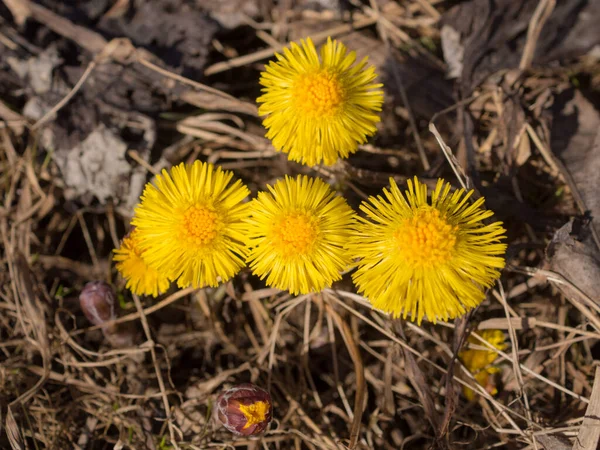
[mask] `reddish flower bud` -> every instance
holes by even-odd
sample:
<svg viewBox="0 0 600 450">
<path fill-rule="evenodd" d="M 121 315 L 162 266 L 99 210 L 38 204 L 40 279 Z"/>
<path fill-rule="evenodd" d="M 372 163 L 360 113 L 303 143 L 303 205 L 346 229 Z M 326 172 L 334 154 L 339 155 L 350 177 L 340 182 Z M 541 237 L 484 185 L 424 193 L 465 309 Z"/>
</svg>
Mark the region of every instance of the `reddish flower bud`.
<svg viewBox="0 0 600 450">
<path fill-rule="evenodd" d="M 114 290 L 109 284 L 101 281 L 94 281 L 86 284 L 81 292 L 79 297 L 81 308 L 88 320 L 95 325 L 101 325 L 108 321 L 115 319 L 115 313 L 114 309 L 116 297 Z"/>
<path fill-rule="evenodd" d="M 263 389 L 250 383 L 245 383 L 231 388 L 224 391 L 218 396 L 216 410 L 219 421 L 231 432 L 239 435 L 248 436 L 259 434 L 266 429 L 272 418 L 272 406 L 271 397 L 269 393 Z"/>
</svg>

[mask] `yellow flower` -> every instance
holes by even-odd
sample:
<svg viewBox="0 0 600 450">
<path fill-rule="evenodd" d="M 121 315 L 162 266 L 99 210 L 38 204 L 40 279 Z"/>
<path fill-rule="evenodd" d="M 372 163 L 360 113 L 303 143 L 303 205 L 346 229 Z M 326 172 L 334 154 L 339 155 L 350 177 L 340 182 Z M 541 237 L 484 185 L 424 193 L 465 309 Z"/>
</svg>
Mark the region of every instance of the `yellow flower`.
<svg viewBox="0 0 600 450">
<path fill-rule="evenodd" d="M 168 278 L 146 264 L 142 258 L 142 253 L 139 246 L 139 232 L 134 227 L 128 236 L 124 237 L 119 248 L 114 250 L 113 260 L 117 262 L 116 267 L 123 277 L 127 280 L 126 287 L 137 295 L 150 295 L 155 297 L 164 292 L 169 288 L 170 282 Z"/>
<path fill-rule="evenodd" d="M 248 261 L 252 271 L 262 279 L 266 278 L 267 285 L 288 291 L 295 295 L 322 290 L 341 278 L 340 272 L 346 268 L 350 261 L 343 247 L 349 236 L 349 228 L 353 219 L 353 212 L 343 198 L 336 196 L 334 191 L 322 180 L 305 176 L 300 176 L 277 181 L 274 186 L 268 186 L 269 192 L 260 192 L 257 198 L 251 202 L 248 235 L 248 243 L 250 250 Z"/>
<path fill-rule="evenodd" d="M 320 49 L 320 57 L 309 37 L 299 45 L 295 43 L 284 49 L 284 55 L 276 54 L 277 62 L 271 61 L 261 75 L 260 82 L 264 94 L 256 100 L 261 104 L 258 114 L 268 116 L 262 123 L 268 130 L 266 137 L 272 140 L 276 149 L 288 154 L 288 159 L 312 166 L 321 162 L 331 166 L 339 157 L 345 158 L 356 151 L 358 144 L 365 143 L 367 138 L 376 132 L 376 124 L 380 119 L 377 114 L 383 102 L 382 84 L 372 83 L 377 76 L 373 66 L 367 67 L 367 57 L 355 65 L 356 56 L 354 51 L 349 53 L 343 44 L 330 38 Z"/>
<path fill-rule="evenodd" d="M 190 286 L 197 288 L 217 285 L 232 278 L 244 265 L 245 252 L 244 235 L 247 204 L 242 202 L 250 192 L 239 180 L 231 184 L 233 173 L 196 160 L 193 164 L 181 164 L 172 168 L 170 173 L 163 169 L 162 175 L 156 175 L 155 186 L 149 183 L 142 194 L 141 203 L 135 208 L 135 216 L 132 222 L 138 229 L 140 245 L 145 262 L 174 281 L 182 288 Z"/>
<path fill-rule="evenodd" d="M 468 370 L 473 374 L 475 379 L 480 385 L 485 387 L 491 395 L 495 395 L 497 390 L 495 385 L 490 377 L 501 370 L 497 367 L 491 366 L 497 357 L 499 353 L 490 349 L 484 350 L 466 349 L 459 352 L 459 358 Z M 484 330 L 477 333 L 480 337 L 489 343 L 495 348 L 502 351 L 506 349 L 504 334 L 501 330 Z M 463 391 L 468 400 L 471 401 L 475 398 L 475 393 L 471 388 L 464 387 Z M 470 336 L 467 342 L 480 346 L 485 346 L 476 337 Z"/>
<path fill-rule="evenodd" d="M 473 191 L 466 193 L 461 189 L 450 194 L 450 184 L 439 179 L 428 203 L 427 187 L 415 178 L 414 183 L 410 181 L 404 197 L 392 178 L 390 191 L 383 189 L 384 196 L 371 197 L 359 207 L 367 216 L 359 219 L 348 248 L 352 256 L 359 258 L 357 271 L 352 275 L 359 292 L 366 296 L 374 307 L 392 315 L 405 318 L 410 314 L 411 320 L 421 322 L 424 316 L 434 322 L 454 318 L 477 306 L 484 298 L 484 288 L 490 287 L 500 275 L 499 270 L 503 268 L 506 245 L 500 242 L 505 232 L 500 222 L 486 224 L 482 222 L 493 215 L 491 211 L 483 209 L 483 197 L 470 204 L 468 200 Z"/>
</svg>

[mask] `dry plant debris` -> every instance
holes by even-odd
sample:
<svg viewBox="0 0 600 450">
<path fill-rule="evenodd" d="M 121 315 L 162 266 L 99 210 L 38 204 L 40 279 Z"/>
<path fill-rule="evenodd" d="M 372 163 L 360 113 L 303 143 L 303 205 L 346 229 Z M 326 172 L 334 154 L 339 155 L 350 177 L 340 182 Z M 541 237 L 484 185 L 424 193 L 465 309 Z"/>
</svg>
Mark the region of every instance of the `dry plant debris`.
<svg viewBox="0 0 600 450">
<path fill-rule="evenodd" d="M 592 450 L 598 448 L 600 302 L 597 285 L 600 268 L 598 189 L 600 98 L 600 2 L 582 0 L 562 1 L 318 0 L 276 1 L 111 0 L 1 0 L 0 5 L 0 431 L 0 449 L 54 449 L 477 449 Z M 145 287 L 141 293 L 166 289 L 157 299 L 132 294 L 116 271 L 112 252 L 126 235 L 142 187 L 163 169 L 198 160 L 235 172 L 254 195 L 286 176 L 320 177 L 353 208 L 388 185 L 390 176 L 400 185 L 415 176 L 432 190 L 440 177 L 481 197 L 507 229 L 506 267 L 479 307 L 453 321 L 415 324 L 374 311 L 352 284 L 352 271 L 320 293 L 294 295 L 269 286 L 246 269 L 227 282 L 208 288 Z M 256 104 L 261 70 L 288 42 L 309 37 L 319 47 L 331 36 L 372 63 L 385 87 L 377 133 L 349 157 L 331 166 L 306 167 L 290 161 L 268 141 Z M 269 391 L 272 420 L 263 434 L 235 436 L 216 421 L 219 394 L 247 382 Z M 117 291 L 106 322 L 91 324 L 81 308 L 80 293 L 89 282 L 105 282 Z M 482 386 L 459 355 L 469 351 L 495 356 L 483 369 L 488 381 Z M 268 407 L 253 400 L 242 415 L 260 430 Z M 487 342 L 485 330 L 502 330 L 504 345 Z"/>
</svg>

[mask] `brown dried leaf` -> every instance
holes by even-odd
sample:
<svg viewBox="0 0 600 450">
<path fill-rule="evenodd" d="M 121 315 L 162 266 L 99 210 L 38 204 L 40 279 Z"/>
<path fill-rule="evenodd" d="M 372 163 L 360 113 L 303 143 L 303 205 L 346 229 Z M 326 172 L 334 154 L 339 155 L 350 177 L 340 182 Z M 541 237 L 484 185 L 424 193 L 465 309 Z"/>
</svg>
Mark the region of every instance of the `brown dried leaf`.
<svg viewBox="0 0 600 450">
<path fill-rule="evenodd" d="M 598 304 L 600 304 L 600 295 L 597 288 L 600 277 L 600 252 L 594 244 L 590 234 L 591 225 L 587 224 L 581 224 L 577 221 L 572 221 L 560 228 L 555 234 L 547 249 L 547 257 L 551 270 L 560 274 Z M 557 286 L 568 298 L 580 298 L 570 285 L 561 284 Z"/>
<path fill-rule="evenodd" d="M 529 138 L 526 131 L 526 114 L 517 97 L 513 96 L 509 96 L 504 99 L 500 117 L 499 128 L 500 136 L 503 145 L 499 156 L 507 163 L 509 167 L 519 167 L 526 163 L 531 154 Z"/>
<path fill-rule="evenodd" d="M 592 393 L 580 430 L 573 446 L 573 450 L 593 450 L 597 449 L 600 438 L 600 367 L 596 367 L 596 369 Z"/>
<path fill-rule="evenodd" d="M 541 450 L 570 450 L 571 446 L 569 441 L 567 438 L 560 435 L 541 435 L 535 437 L 538 444 L 541 444 Z"/>
<path fill-rule="evenodd" d="M 557 96 L 553 110 L 551 144 L 552 150 L 564 166 L 566 179 L 576 198 L 578 204 L 582 212 L 589 211 L 594 219 L 593 225 L 596 235 L 600 235 L 600 197 L 597 192 L 600 185 L 600 113 L 591 102 L 587 100 L 580 91 L 570 89 L 563 92 Z M 598 245 L 598 237 L 595 241 Z"/>
<path fill-rule="evenodd" d="M 492 2 L 485 0 L 473 0 L 460 3 L 446 12 L 442 19 L 442 26 L 449 26 L 462 35 L 462 46 L 464 50 L 463 68 L 460 79 L 466 91 L 470 92 L 474 86 L 478 85 L 490 75 L 504 69 L 518 68 L 525 48 L 530 21 L 539 2 L 535 1 L 527 2 L 508 0 L 499 0 Z M 567 2 L 558 2 L 535 41 L 535 50 L 533 56 L 533 65 L 565 58 L 574 58 L 584 54 L 600 42 L 600 35 L 594 25 L 600 18 L 600 2 L 588 2 L 584 0 L 575 0 Z"/>
</svg>

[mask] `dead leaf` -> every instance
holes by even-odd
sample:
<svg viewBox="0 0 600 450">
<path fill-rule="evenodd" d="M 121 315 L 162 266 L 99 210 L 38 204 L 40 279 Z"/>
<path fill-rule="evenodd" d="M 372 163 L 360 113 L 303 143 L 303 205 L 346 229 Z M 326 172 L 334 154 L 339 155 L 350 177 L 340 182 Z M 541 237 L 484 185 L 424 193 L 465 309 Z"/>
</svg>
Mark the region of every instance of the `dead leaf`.
<svg viewBox="0 0 600 450">
<path fill-rule="evenodd" d="M 561 435 L 541 435 L 535 437 L 537 443 L 542 445 L 541 450 L 571 450 L 571 444 L 569 440 L 565 437 Z"/>
<path fill-rule="evenodd" d="M 101 204 L 105 204 L 111 197 L 118 204 L 123 204 L 130 209 L 136 204 L 145 180 L 145 169 L 138 170 L 130 165 L 126 159 L 126 153 L 128 146 L 119 136 L 103 125 L 100 125 L 80 143 L 71 149 L 59 149 L 53 156 L 63 175 L 65 183 L 69 189 L 65 191 L 65 196 L 69 199 L 82 199 L 89 202 L 92 196 L 98 199 Z M 146 151 L 143 157 L 148 158 L 150 152 Z"/>
<path fill-rule="evenodd" d="M 460 78 L 463 70 L 464 46 L 461 44 L 460 33 L 452 27 L 448 25 L 443 25 L 440 34 L 442 48 L 444 59 L 448 66 L 447 77 L 451 79 Z"/>
<path fill-rule="evenodd" d="M 551 144 L 552 151 L 561 162 L 567 172 L 565 175 L 568 183 L 575 196 L 582 213 L 590 210 L 593 219 L 592 223 L 596 236 L 600 235 L 600 196 L 597 191 L 600 184 L 600 113 L 591 102 L 587 100 L 581 92 L 570 88 L 557 96 L 553 109 Z M 597 236 L 595 240 L 600 247 Z"/>
<path fill-rule="evenodd" d="M 559 229 L 555 234 L 546 251 L 548 261 L 551 270 L 558 273 L 577 287 L 598 304 L 600 304 L 600 296 L 597 289 L 600 276 L 600 253 L 591 238 L 590 227 L 589 223 L 581 223 L 581 221 L 571 221 Z M 562 284 L 557 286 L 568 298 L 579 298 L 570 286 Z"/>
<path fill-rule="evenodd" d="M 528 136 L 526 132 L 526 115 L 524 110 L 520 103 L 520 99 L 516 96 L 508 96 L 504 99 L 499 124 L 501 138 L 503 142 L 502 151 L 500 151 L 500 155 L 506 162 L 510 168 L 519 167 L 527 161 L 531 154 Z"/>
<path fill-rule="evenodd" d="M 51 90 L 53 82 L 53 73 L 54 69 L 63 63 L 56 46 L 50 46 L 41 53 L 26 60 L 22 60 L 14 57 L 8 57 L 7 61 L 13 71 L 18 74 L 20 78 L 27 78 L 29 85 L 35 93 L 39 95 L 44 94 Z"/>
<path fill-rule="evenodd" d="M 497 0 L 493 2 L 486 0 L 473 0 L 460 3 L 446 12 L 442 19 L 442 26 L 449 26 L 462 35 L 461 44 L 464 49 L 463 69 L 460 78 L 467 95 L 488 76 L 501 70 L 518 68 L 527 39 L 527 33 L 530 21 L 539 2 L 529 1 Z M 600 36 L 595 25 L 600 19 L 600 2 L 589 2 L 585 0 L 575 0 L 566 2 L 558 2 L 552 13 L 544 25 L 536 42 L 536 49 L 533 56 L 533 65 L 567 58 L 571 59 L 584 54 L 600 43 Z"/>
<path fill-rule="evenodd" d="M 210 16 L 217 21 L 221 25 L 226 28 L 232 29 L 239 26 L 248 24 L 248 18 L 256 18 L 259 14 L 259 2 L 255 1 L 239 0 L 202 0 L 202 8 L 209 12 Z"/>
<path fill-rule="evenodd" d="M 573 446 L 573 450 L 596 450 L 600 439 L 600 367 L 596 367 L 594 382 L 592 392 L 589 403 L 584 416 L 584 419 L 577 437 Z"/>
</svg>

